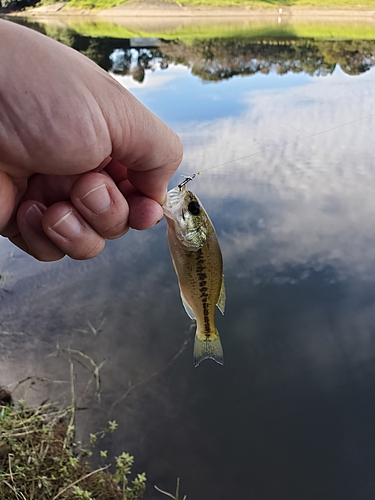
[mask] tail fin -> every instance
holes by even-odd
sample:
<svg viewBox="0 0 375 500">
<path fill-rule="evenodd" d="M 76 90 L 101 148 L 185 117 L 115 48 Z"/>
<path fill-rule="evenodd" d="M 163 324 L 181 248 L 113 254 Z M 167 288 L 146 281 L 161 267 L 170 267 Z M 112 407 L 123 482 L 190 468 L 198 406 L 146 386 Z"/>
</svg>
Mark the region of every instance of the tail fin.
<svg viewBox="0 0 375 500">
<path fill-rule="evenodd" d="M 217 329 L 215 329 L 215 333 L 209 336 L 196 332 L 194 346 L 194 366 L 197 367 L 203 360 L 208 359 L 212 359 L 223 366 L 223 362 L 224 364 L 223 351 L 221 341 Z"/>
</svg>

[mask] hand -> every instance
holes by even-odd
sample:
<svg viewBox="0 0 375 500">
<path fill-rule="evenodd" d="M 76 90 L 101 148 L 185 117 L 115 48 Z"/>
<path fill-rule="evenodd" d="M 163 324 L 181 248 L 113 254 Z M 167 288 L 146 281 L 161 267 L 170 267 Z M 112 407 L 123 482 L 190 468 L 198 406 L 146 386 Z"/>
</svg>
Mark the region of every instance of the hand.
<svg viewBox="0 0 375 500">
<path fill-rule="evenodd" d="M 42 261 L 58 260 L 66 254 L 75 259 L 86 259 L 94 257 L 103 249 L 106 239 L 114 239 L 126 233 L 128 228 L 145 229 L 155 225 L 163 216 L 161 205 L 165 198 L 168 182 L 179 165 L 182 157 L 182 147 L 177 135 L 147 109 L 109 75 L 81 54 L 34 31 L 0 19 L 0 234 L 7 237 L 17 246 Z"/>
</svg>

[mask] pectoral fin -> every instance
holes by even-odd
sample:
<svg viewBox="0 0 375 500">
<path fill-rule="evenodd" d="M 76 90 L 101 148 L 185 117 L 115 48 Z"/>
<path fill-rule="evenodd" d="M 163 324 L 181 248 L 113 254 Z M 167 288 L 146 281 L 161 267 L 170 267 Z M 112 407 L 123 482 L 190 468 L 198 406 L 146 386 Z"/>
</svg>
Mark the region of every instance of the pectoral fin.
<svg viewBox="0 0 375 500">
<path fill-rule="evenodd" d="M 180 291 L 180 293 L 183 305 L 187 314 L 191 319 L 196 320 L 195 315 L 193 310 L 186 300 L 184 296 L 182 291 Z"/>
<path fill-rule="evenodd" d="M 224 274 L 222 277 L 222 281 L 221 288 L 218 301 L 216 305 L 222 314 L 224 314 L 226 300 L 226 296 L 224 280 Z"/>
</svg>

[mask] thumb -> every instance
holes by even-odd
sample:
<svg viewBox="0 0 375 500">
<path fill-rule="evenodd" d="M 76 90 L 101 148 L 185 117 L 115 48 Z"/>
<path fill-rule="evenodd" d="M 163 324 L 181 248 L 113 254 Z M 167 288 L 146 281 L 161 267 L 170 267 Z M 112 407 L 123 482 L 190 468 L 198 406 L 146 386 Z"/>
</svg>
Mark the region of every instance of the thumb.
<svg viewBox="0 0 375 500">
<path fill-rule="evenodd" d="M 161 204 L 165 201 L 165 197 L 169 181 L 181 162 L 182 158 L 182 144 L 177 134 L 158 118 L 125 89 L 121 88 L 119 93 L 109 102 L 116 103 L 116 109 L 107 115 L 107 120 L 112 140 L 112 157 L 127 168 L 127 177 L 130 182 L 137 190 Z"/>
<path fill-rule="evenodd" d="M 9 176 L 5 172 L 0 172 L 0 233 L 4 232 L 3 231 L 9 223 L 11 219 L 15 209 L 16 200 L 18 191 L 16 187 Z"/>
</svg>

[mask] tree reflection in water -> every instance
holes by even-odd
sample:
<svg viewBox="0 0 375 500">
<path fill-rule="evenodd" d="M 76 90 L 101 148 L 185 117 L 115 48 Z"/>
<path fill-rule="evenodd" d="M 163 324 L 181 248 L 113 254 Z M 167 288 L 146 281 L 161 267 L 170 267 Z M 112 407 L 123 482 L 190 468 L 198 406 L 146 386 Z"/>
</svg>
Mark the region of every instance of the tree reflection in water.
<svg viewBox="0 0 375 500">
<path fill-rule="evenodd" d="M 367 71 L 375 65 L 375 40 L 328 41 L 305 39 L 282 40 L 228 39 L 195 40 L 191 46 L 179 41 L 161 41 L 159 48 L 129 48 L 129 40 L 103 39 L 90 39 L 77 35 L 80 40 L 72 45 L 96 62 L 107 71 L 111 70 L 123 74 L 133 74 L 134 79 L 140 82 L 139 73 L 144 77 L 144 71 L 155 67 L 166 68 L 171 63 L 184 65 L 191 68 L 193 74 L 204 80 L 217 81 L 231 78 L 232 76 L 274 72 L 278 74 L 306 72 L 310 76 L 331 74 L 338 63 L 346 74 L 356 75 Z M 123 55 L 118 67 L 112 62 L 114 52 L 120 50 Z M 87 44 L 85 49 L 80 48 Z"/>
<path fill-rule="evenodd" d="M 375 65 L 375 40 L 326 40 L 310 38 L 298 38 L 292 35 L 280 38 L 265 36 L 261 38 L 241 37 L 202 39 L 197 38 L 188 44 L 181 40 L 158 40 L 158 46 L 147 46 L 147 37 L 144 46 L 131 47 L 131 39 L 84 36 L 67 27 L 54 27 L 33 22 L 27 25 L 79 51 L 94 61 L 105 70 L 124 75 L 131 74 L 136 81 L 143 82 L 146 70 L 167 68 L 171 64 L 181 64 L 190 68 L 193 74 L 207 81 L 219 81 L 239 75 L 267 74 L 273 72 L 279 74 L 304 72 L 311 76 L 332 74 L 337 64 L 348 75 L 357 75 L 366 72 Z"/>
</svg>

